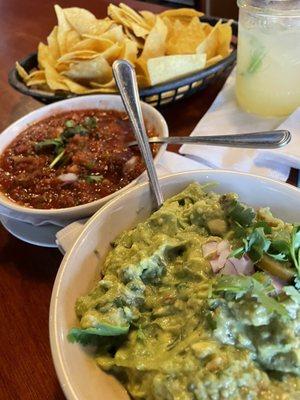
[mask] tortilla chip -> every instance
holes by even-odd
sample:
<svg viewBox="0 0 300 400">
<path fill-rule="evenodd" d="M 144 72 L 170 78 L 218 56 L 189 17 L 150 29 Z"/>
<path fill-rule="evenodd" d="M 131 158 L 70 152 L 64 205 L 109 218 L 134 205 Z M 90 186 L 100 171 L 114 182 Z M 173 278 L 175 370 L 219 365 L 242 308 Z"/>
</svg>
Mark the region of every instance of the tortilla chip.
<svg viewBox="0 0 300 400">
<path fill-rule="evenodd" d="M 68 48 L 66 44 L 66 40 L 67 32 L 71 30 L 71 26 L 67 20 L 64 13 L 62 8 L 60 6 L 56 5 L 54 6 L 58 22 L 57 36 L 57 40 L 60 52 L 61 55 L 66 53 L 68 50 Z"/>
<path fill-rule="evenodd" d="M 16 69 L 19 75 L 23 80 L 25 82 L 27 82 L 29 78 L 29 74 L 27 72 L 19 63 L 20 62 L 16 62 L 15 67 L 16 65 Z"/>
<path fill-rule="evenodd" d="M 156 15 L 150 11 L 144 10 L 139 12 L 142 16 L 150 29 L 155 25 L 156 19 Z"/>
<path fill-rule="evenodd" d="M 149 33 L 149 28 L 140 15 L 139 19 L 135 18 L 132 18 L 132 15 L 128 15 L 127 11 L 116 6 L 112 4 L 111 3 L 108 7 L 108 15 L 115 21 L 123 26 L 125 26 L 133 31 L 136 36 L 139 37 L 145 38 Z M 138 20 L 143 21 L 141 22 L 137 22 Z"/>
<path fill-rule="evenodd" d="M 125 4 L 124 3 L 120 3 L 119 6 L 122 10 L 125 15 L 134 22 L 139 25 L 147 29 L 149 29 L 150 28 L 145 20 L 142 15 L 141 15 L 136 11 Z"/>
<path fill-rule="evenodd" d="M 73 62 L 80 60 L 92 59 L 98 56 L 98 52 L 90 50 L 78 50 L 76 51 L 75 51 L 67 53 L 62 56 L 57 60 L 58 64 L 60 63 Z"/>
<path fill-rule="evenodd" d="M 137 43 L 127 38 L 126 38 L 123 43 L 123 48 L 120 54 L 120 59 L 124 59 L 131 62 L 134 65 L 137 59 L 138 49 Z"/>
<path fill-rule="evenodd" d="M 73 46 L 72 51 L 85 51 L 87 50 L 96 52 L 101 53 L 110 47 L 114 44 L 113 41 L 103 38 L 98 37 L 100 38 L 95 39 L 87 38 L 80 41 L 80 42 Z"/>
<path fill-rule="evenodd" d="M 220 19 L 215 26 L 213 28 L 209 34 L 199 45 L 195 51 L 199 54 L 204 54 L 204 52 L 207 56 L 207 59 L 211 59 L 212 57 L 216 56 L 218 52 L 219 38 L 219 32 L 218 28 L 221 23 Z"/>
<path fill-rule="evenodd" d="M 135 41 L 139 49 L 143 49 L 144 45 L 144 40 L 135 36 L 132 32 L 128 27 L 124 27 L 124 29 L 126 37 L 133 41 Z"/>
<path fill-rule="evenodd" d="M 196 50 L 199 45 L 206 37 L 202 25 L 197 17 L 191 19 L 189 24 L 185 26 L 178 20 L 176 20 L 167 41 L 167 49 L 166 53 L 169 55 L 184 54 L 195 54 Z"/>
<path fill-rule="evenodd" d="M 116 59 L 120 58 L 120 55 L 123 48 L 123 44 L 121 44 L 115 43 L 114 45 L 110 47 L 102 53 L 101 54 L 102 57 L 106 59 L 109 64 L 112 65 L 112 64 Z"/>
<path fill-rule="evenodd" d="M 167 17 L 176 18 L 183 18 L 187 17 L 189 18 L 198 17 L 198 18 L 204 15 L 203 13 L 194 9 L 190 8 L 181 8 L 177 9 L 167 10 L 159 14 L 161 18 Z"/>
<path fill-rule="evenodd" d="M 146 59 L 163 56 L 166 50 L 166 40 L 168 31 L 166 26 L 160 17 L 157 17 L 156 22 L 154 26 L 147 37 L 145 43 L 141 58 Z"/>
<path fill-rule="evenodd" d="M 224 58 L 220 55 L 217 55 L 207 60 L 206 63 L 205 67 L 209 67 L 217 63 L 223 59 Z"/>
<path fill-rule="evenodd" d="M 55 26 L 48 37 L 47 36 L 48 49 L 52 56 L 55 60 L 59 58 L 61 54 L 57 37 L 58 32 L 58 28 L 59 27 Z"/>
<path fill-rule="evenodd" d="M 98 21 L 94 15 L 86 9 L 76 7 L 67 8 L 63 9 L 64 16 L 70 25 L 77 33 L 81 35 L 86 34 L 92 34 L 95 32 L 98 25 Z"/>
<path fill-rule="evenodd" d="M 206 61 L 206 54 L 193 54 L 191 55 L 174 55 L 168 56 L 149 59 L 147 62 L 147 66 L 151 85 L 155 85 L 184 76 L 190 74 L 194 73 L 204 68 Z"/>
<path fill-rule="evenodd" d="M 78 83 L 87 84 L 91 81 L 97 82 L 102 84 L 106 83 L 112 79 L 112 69 L 110 64 L 106 61 L 107 60 L 100 55 L 92 60 L 82 61 L 78 62 L 71 65 L 68 71 L 66 71 L 62 74 Z"/>
<path fill-rule="evenodd" d="M 47 65 L 55 66 L 56 61 L 50 52 L 49 51 L 49 47 L 42 43 L 39 43 L 38 48 L 38 65 L 40 69 L 45 69 Z"/>
<path fill-rule="evenodd" d="M 232 31 L 231 24 L 232 23 L 228 22 L 227 23 L 219 24 L 218 27 L 218 44 L 217 53 L 223 57 L 227 57 L 230 53 L 230 46 L 232 35 Z"/>
</svg>

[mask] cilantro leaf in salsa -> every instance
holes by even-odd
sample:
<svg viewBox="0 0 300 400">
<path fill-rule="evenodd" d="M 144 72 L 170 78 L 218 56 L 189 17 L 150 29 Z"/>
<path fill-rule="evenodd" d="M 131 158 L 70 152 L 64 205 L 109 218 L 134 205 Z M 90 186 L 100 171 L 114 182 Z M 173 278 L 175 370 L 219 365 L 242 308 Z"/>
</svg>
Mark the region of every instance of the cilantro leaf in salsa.
<svg viewBox="0 0 300 400">
<path fill-rule="evenodd" d="M 62 159 L 65 153 L 65 150 L 62 150 L 53 160 L 49 166 L 51 168 L 52 168 L 59 163 Z"/>
<path fill-rule="evenodd" d="M 47 139 L 42 141 L 35 144 L 35 150 L 38 151 L 42 150 L 49 147 L 54 147 L 55 152 L 59 152 L 58 151 L 64 144 L 61 138 L 57 138 L 53 139 Z"/>
<path fill-rule="evenodd" d="M 93 129 L 97 127 L 97 119 L 95 117 L 87 116 L 84 121 L 84 125 L 88 128 L 91 129 Z"/>
<path fill-rule="evenodd" d="M 65 147 L 69 139 L 73 137 L 77 134 L 82 135 L 87 135 L 91 129 L 97 128 L 97 120 L 95 117 L 87 116 L 84 120 L 83 124 L 78 124 L 76 125 L 74 120 L 70 119 L 65 121 L 65 127 L 62 133 L 56 138 L 52 139 L 48 139 L 35 143 L 35 149 L 37 152 L 45 148 L 52 147 L 54 146 L 54 151 L 56 156 L 51 163 L 49 167 L 52 168 L 60 162 L 65 152 Z M 93 180 L 94 183 L 97 179 Z"/>
<path fill-rule="evenodd" d="M 85 178 L 88 183 L 92 183 L 101 182 L 103 180 L 103 176 L 101 175 L 87 175 L 89 176 L 85 176 L 87 177 Z"/>
</svg>

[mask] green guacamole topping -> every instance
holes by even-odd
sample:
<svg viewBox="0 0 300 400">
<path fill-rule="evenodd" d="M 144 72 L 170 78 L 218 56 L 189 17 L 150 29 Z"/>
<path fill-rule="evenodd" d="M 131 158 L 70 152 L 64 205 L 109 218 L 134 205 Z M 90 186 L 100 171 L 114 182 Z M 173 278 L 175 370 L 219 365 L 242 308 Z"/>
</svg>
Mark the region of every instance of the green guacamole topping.
<svg viewBox="0 0 300 400">
<path fill-rule="evenodd" d="M 148 400 L 235 400 L 242 399 L 277 400 L 300 399 L 300 321 L 299 256 L 300 239 L 298 227 L 275 218 L 268 209 L 255 210 L 239 202 L 237 195 L 231 193 L 223 195 L 208 191 L 207 187 L 194 183 L 179 194 L 165 201 L 164 205 L 144 222 L 123 233 L 115 240 L 102 268 L 104 276 L 87 295 L 79 298 L 76 303 L 76 314 L 81 325 L 70 330 L 69 339 L 84 345 L 93 344 L 96 363 L 104 370 L 116 376 L 124 385 L 133 399 Z M 244 260 L 251 264 L 252 272 L 239 273 L 238 267 L 233 268 L 213 269 L 214 250 L 204 255 L 205 244 L 212 243 L 231 246 L 226 258 L 237 264 Z M 274 281 L 281 281 L 281 289 L 276 291 Z"/>
</svg>

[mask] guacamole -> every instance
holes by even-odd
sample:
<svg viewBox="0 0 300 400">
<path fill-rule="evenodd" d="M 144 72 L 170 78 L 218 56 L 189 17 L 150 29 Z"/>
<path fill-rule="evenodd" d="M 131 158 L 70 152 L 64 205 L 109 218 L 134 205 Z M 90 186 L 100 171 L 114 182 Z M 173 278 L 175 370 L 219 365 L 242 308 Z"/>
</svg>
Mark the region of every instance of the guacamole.
<svg viewBox="0 0 300 400">
<path fill-rule="evenodd" d="M 154 400 L 175 400 L 300 399 L 300 293 L 299 289 L 300 253 L 300 228 L 274 218 L 268 209 L 255 210 L 239 202 L 237 195 L 231 193 L 223 195 L 208 191 L 207 187 L 194 183 L 179 194 L 165 201 L 164 205 L 144 222 L 123 233 L 115 240 L 102 268 L 103 277 L 88 294 L 76 301 L 76 314 L 80 322 L 80 327 L 70 329 L 69 340 L 94 346 L 95 362 L 104 370 L 116 376 L 124 385 L 133 399 Z"/>
</svg>

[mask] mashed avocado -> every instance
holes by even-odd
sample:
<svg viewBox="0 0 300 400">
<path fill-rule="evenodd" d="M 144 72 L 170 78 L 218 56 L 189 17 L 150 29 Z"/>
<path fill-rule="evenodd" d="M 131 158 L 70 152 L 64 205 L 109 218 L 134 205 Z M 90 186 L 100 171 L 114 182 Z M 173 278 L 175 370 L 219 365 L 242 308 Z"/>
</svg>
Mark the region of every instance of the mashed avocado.
<svg viewBox="0 0 300 400">
<path fill-rule="evenodd" d="M 166 201 L 163 206 L 135 228 L 120 235 L 112 245 L 103 267 L 104 276 L 88 294 L 78 299 L 76 305 L 76 312 L 81 327 L 72 329 L 69 335 L 70 340 L 95 345 L 95 360 L 102 369 L 115 375 L 125 386 L 133 399 L 158 400 L 224 400 L 252 399 L 269 400 L 300 399 L 300 293 L 292 284 L 297 278 L 298 264 L 294 262 L 299 250 L 297 228 L 273 217 L 267 208 L 256 211 L 239 203 L 235 194 L 220 195 L 212 192 L 207 193 L 205 188 L 195 183 L 190 185 L 181 193 Z M 227 276 L 214 272 L 209 257 L 203 255 L 203 245 L 213 241 L 219 243 L 230 242 L 232 261 L 246 255 L 250 257 L 256 271 L 250 277 L 239 274 Z M 271 276 L 262 271 L 263 258 L 268 256 L 278 271 L 279 266 L 291 282 L 284 282 L 287 289 L 276 295 Z"/>
</svg>

